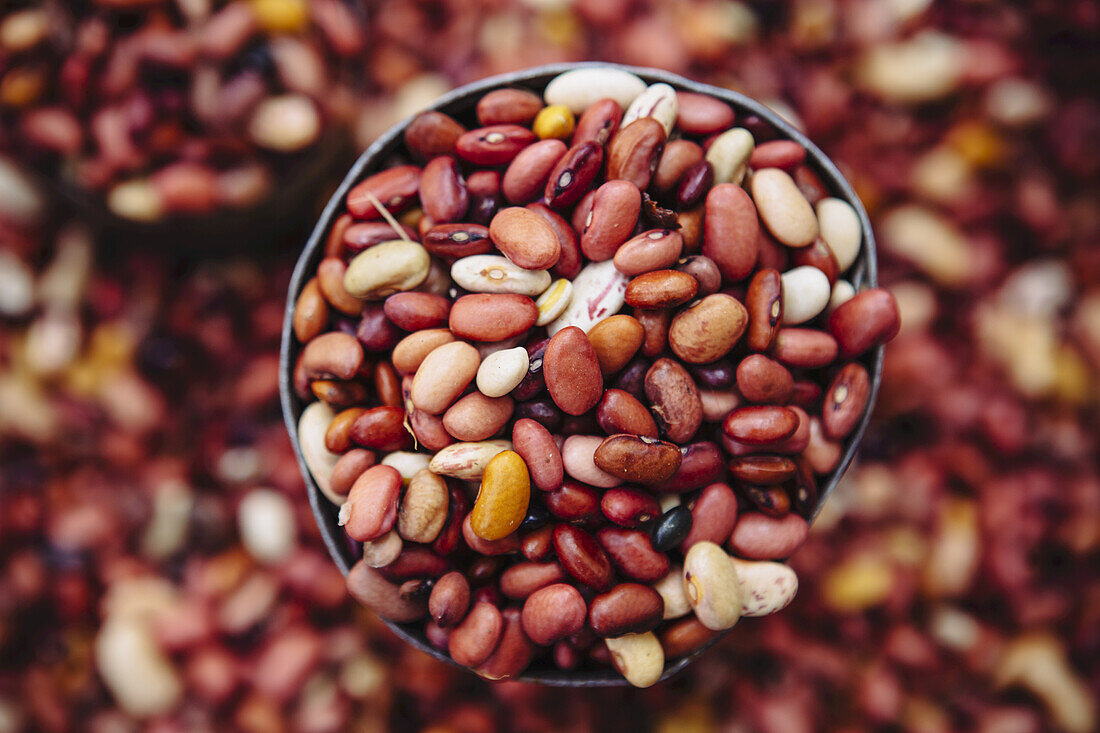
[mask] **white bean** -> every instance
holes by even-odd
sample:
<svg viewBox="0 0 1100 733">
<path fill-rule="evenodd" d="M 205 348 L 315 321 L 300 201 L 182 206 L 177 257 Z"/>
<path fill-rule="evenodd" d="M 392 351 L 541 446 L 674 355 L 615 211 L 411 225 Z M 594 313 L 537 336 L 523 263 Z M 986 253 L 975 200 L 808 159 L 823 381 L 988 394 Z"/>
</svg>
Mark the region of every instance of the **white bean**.
<svg viewBox="0 0 1100 733">
<path fill-rule="evenodd" d="M 831 288 L 826 275 L 816 267 L 805 265 L 789 270 L 781 276 L 783 307 L 782 324 L 787 325 L 797 325 L 810 320 L 822 312 L 828 304 L 831 294 Z"/>
</svg>

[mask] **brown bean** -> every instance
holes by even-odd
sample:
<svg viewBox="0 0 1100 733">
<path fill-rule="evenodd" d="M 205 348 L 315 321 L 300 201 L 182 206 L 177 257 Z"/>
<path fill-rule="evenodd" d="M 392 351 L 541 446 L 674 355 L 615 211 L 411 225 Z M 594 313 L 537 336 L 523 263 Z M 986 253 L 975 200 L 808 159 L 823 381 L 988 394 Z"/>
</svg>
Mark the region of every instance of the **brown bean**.
<svg viewBox="0 0 1100 733">
<path fill-rule="evenodd" d="M 749 286 L 745 302 L 749 317 L 747 342 L 750 349 L 757 351 L 767 351 L 771 346 L 778 332 L 783 313 L 782 304 L 782 287 L 780 273 L 773 269 L 762 269 L 754 275 Z"/>
<path fill-rule="evenodd" d="M 649 586 L 636 583 L 624 583 L 616 586 L 611 590 L 594 598 L 590 605 L 588 618 L 589 626 L 600 637 L 616 637 L 629 633 L 641 633 L 653 630 L 661 623 L 664 611 L 664 602 L 659 593 Z"/>
<path fill-rule="evenodd" d="M 612 316 L 597 323 L 588 333 L 588 338 L 595 352 L 602 374 L 608 376 L 622 369 L 638 351 L 644 339 L 645 333 L 641 324 L 630 316 L 621 314 Z"/>
<path fill-rule="evenodd" d="M 841 357 L 845 359 L 860 355 L 869 349 L 885 343 L 897 335 L 900 328 L 900 318 L 895 297 L 888 291 L 881 288 L 874 288 L 859 293 L 833 311 L 828 320 L 829 331 L 836 340 Z"/>
<path fill-rule="evenodd" d="M 639 234 L 623 243 L 614 254 L 614 264 L 619 271 L 628 276 L 633 276 L 656 270 L 668 268 L 674 265 L 682 252 L 683 240 L 678 232 L 666 229 L 653 229 Z"/>
<path fill-rule="evenodd" d="M 362 346 L 353 336 L 339 332 L 330 332 L 316 337 L 307 343 L 301 352 L 302 368 L 307 379 L 322 379 L 351 380 L 358 374 L 364 359 Z"/>
<path fill-rule="evenodd" d="M 786 489 L 776 486 L 768 487 L 745 485 L 743 489 L 743 493 L 756 510 L 770 517 L 780 518 L 789 513 L 791 506 L 790 497 Z"/>
<path fill-rule="evenodd" d="M 560 450 L 547 429 L 535 420 L 524 418 L 516 421 L 513 427 L 512 438 L 514 450 L 521 456 L 528 467 L 532 481 L 536 487 L 544 491 L 553 491 L 562 485 L 564 473 Z"/>
<path fill-rule="evenodd" d="M 666 136 L 664 127 L 652 117 L 642 117 L 617 131 L 608 144 L 608 154 L 607 177 L 608 181 L 620 179 L 630 181 L 640 190 L 646 189 L 656 168 L 665 144 Z"/>
<path fill-rule="evenodd" d="M 736 376 L 738 389 L 743 397 L 750 402 L 782 405 L 788 402 L 793 391 L 794 382 L 790 372 L 782 365 L 761 354 L 752 354 L 741 361 L 737 368 Z"/>
<path fill-rule="evenodd" d="M 840 460 L 842 452 L 842 446 L 839 441 L 830 440 L 825 434 L 821 419 L 815 416 L 810 419 L 810 439 L 804 452 L 803 457 L 815 473 L 822 474 L 829 474 L 835 469 Z M 335 480 L 336 468 L 333 468 L 333 488 L 335 489 Z"/>
<path fill-rule="evenodd" d="M 450 561 L 443 557 L 436 555 L 430 548 L 405 544 L 404 548 L 395 560 L 383 567 L 379 568 L 379 572 L 392 582 L 401 582 L 412 579 L 437 578 L 449 571 L 452 567 Z"/>
<path fill-rule="evenodd" d="M 375 464 L 376 456 L 373 451 L 360 448 L 353 448 L 342 454 L 333 467 L 330 479 L 330 483 L 334 493 L 345 496 L 350 490 L 354 483 L 363 472 Z"/>
<path fill-rule="evenodd" d="M 672 315 L 670 309 L 649 309 L 635 308 L 632 315 L 642 326 L 645 334 L 641 349 L 644 356 L 651 357 L 656 356 L 664 352 L 668 344 L 668 331 L 671 323 Z"/>
<path fill-rule="evenodd" d="M 325 257 L 318 266 L 317 275 L 317 284 L 325 300 L 335 309 L 348 316 L 358 316 L 363 308 L 363 301 L 351 295 L 344 287 L 344 277 L 347 268 L 343 260 L 336 257 Z"/>
<path fill-rule="evenodd" d="M 684 253 L 691 253 L 699 250 L 704 240 L 704 222 L 705 206 L 699 206 L 693 209 L 677 212 L 677 221 L 681 235 L 684 241 Z"/>
<path fill-rule="evenodd" d="M 552 516 L 559 520 L 569 522 L 584 522 L 599 515 L 600 499 L 593 488 L 585 484 L 574 481 L 565 481 L 561 487 L 545 494 L 543 498 L 546 506 Z"/>
<path fill-rule="evenodd" d="M 448 644 L 448 651 L 456 663 L 469 667 L 474 667 L 486 661 L 496 648 L 503 630 L 503 619 L 498 608 L 489 602 L 477 602 L 462 622 L 451 633 Z"/>
<path fill-rule="evenodd" d="M 732 126 L 735 119 L 735 113 L 729 105 L 720 100 L 705 94 L 681 91 L 677 91 L 678 112 L 676 125 L 687 135 L 709 135 L 726 129 Z"/>
<path fill-rule="evenodd" d="M 321 334 L 328 320 L 329 314 L 328 305 L 321 292 L 316 278 L 311 278 L 303 288 L 296 301 L 292 320 L 294 333 L 299 342 L 304 343 Z"/>
<path fill-rule="evenodd" d="M 649 535 L 642 531 L 613 527 L 605 527 L 597 533 L 598 540 L 617 569 L 623 576 L 640 582 L 651 583 L 661 579 L 669 571 L 669 559 L 665 554 L 658 552 L 653 548 Z"/>
<path fill-rule="evenodd" d="M 753 150 L 749 160 L 750 167 L 754 169 L 773 167 L 789 170 L 802 163 L 806 156 L 806 150 L 801 144 L 790 140 L 775 140 L 758 144 Z"/>
<path fill-rule="evenodd" d="M 627 481 L 646 484 L 658 483 L 671 477 L 679 467 L 682 457 L 679 448 L 674 444 L 647 437 L 628 434 L 617 434 L 606 438 L 595 451 L 594 458 L 596 465 L 602 470 Z"/>
<path fill-rule="evenodd" d="M 580 631 L 584 626 L 587 613 L 587 606 L 579 591 L 571 585 L 557 583 L 540 589 L 528 596 L 524 604 L 521 617 L 523 628 L 528 637 L 536 644 L 546 646 Z"/>
<path fill-rule="evenodd" d="M 477 224 L 463 223 L 441 224 L 430 228 L 423 238 L 423 245 L 427 251 L 449 263 L 468 256 L 491 253 L 493 247 L 488 228 Z"/>
<path fill-rule="evenodd" d="M 577 121 L 572 141 L 575 145 L 588 141 L 593 141 L 600 145 L 605 145 L 617 131 L 623 115 L 623 108 L 614 99 L 604 98 L 589 106 Z"/>
<path fill-rule="evenodd" d="M 624 296 L 626 303 L 636 308 L 649 309 L 670 308 L 684 303 L 692 299 L 698 290 L 698 282 L 688 274 L 668 269 L 649 272 L 633 278 L 627 286 Z"/>
<path fill-rule="evenodd" d="M 552 228 L 559 239 L 560 249 L 560 255 L 556 264 L 551 268 L 551 272 L 554 276 L 570 280 L 574 279 L 580 271 L 582 266 L 582 259 L 577 234 L 570 224 L 556 212 L 541 202 L 537 202 L 526 205 L 528 209 L 542 216 Z"/>
<path fill-rule="evenodd" d="M 759 253 L 758 231 L 759 225 L 756 209 L 751 198 L 740 186 L 730 183 L 722 183 L 711 188 L 706 197 L 704 207 L 705 211 L 702 253 L 714 261 L 725 278 L 734 282 L 742 280 L 751 273 Z"/>
<path fill-rule="evenodd" d="M 635 528 L 661 515 L 660 505 L 652 495 L 635 489 L 625 488 L 613 488 L 606 491 L 600 500 L 600 508 L 605 517 L 617 525 L 629 528 Z"/>
<path fill-rule="evenodd" d="M 693 616 L 675 622 L 663 629 L 659 635 L 659 639 L 667 659 L 673 659 L 685 656 L 703 648 L 708 642 L 717 637 L 720 633 L 707 628 Z"/>
<path fill-rule="evenodd" d="M 521 542 L 521 552 L 526 559 L 535 562 L 541 561 L 549 557 L 552 547 L 553 525 L 546 525 L 523 535 Z"/>
<path fill-rule="evenodd" d="M 732 296 L 722 293 L 713 293 L 684 309 L 673 318 L 669 328 L 669 345 L 673 352 L 684 361 L 695 364 L 709 363 L 717 360 L 730 351 L 742 336 L 748 324 L 748 313 L 744 306 Z"/>
<path fill-rule="evenodd" d="M 694 142 L 682 139 L 676 139 L 668 142 L 663 151 L 651 181 L 650 188 L 658 195 L 665 199 L 674 194 L 684 173 L 695 164 L 703 160 L 704 152 L 701 146 Z"/>
<path fill-rule="evenodd" d="M 708 541 L 719 545 L 727 541 L 737 521 L 738 509 L 737 497 L 731 488 L 723 483 L 713 483 L 706 486 L 691 505 L 692 519 L 691 529 L 679 547 L 684 554 L 695 544 L 702 541 Z"/>
<path fill-rule="evenodd" d="M 491 541 L 481 538 L 472 530 L 470 516 L 467 514 L 462 524 L 462 535 L 468 547 L 475 553 L 480 555 L 491 556 L 515 553 L 519 550 L 519 539 L 518 534 L 514 532 L 501 539 Z"/>
<path fill-rule="evenodd" d="M 492 398 L 478 392 L 474 392 L 461 398 L 447 409 L 443 417 L 443 424 L 447 431 L 458 440 L 475 442 L 488 439 L 498 433 L 510 421 L 514 407 L 513 400 L 507 396 Z"/>
<path fill-rule="evenodd" d="M 328 380 L 314 380 L 310 385 L 309 389 L 316 398 L 335 409 L 341 410 L 350 406 L 361 403 L 367 399 L 367 392 L 365 386 L 359 382 L 348 382 Z"/>
<path fill-rule="evenodd" d="M 449 116 L 439 111 L 429 110 L 420 113 L 413 118 L 405 130 L 404 137 L 406 146 L 413 155 L 423 160 L 429 160 L 437 156 L 454 154 L 456 140 L 466 132 L 466 128 Z"/>
<path fill-rule="evenodd" d="M 633 233 L 641 211 L 642 197 L 636 185 L 629 181 L 609 180 L 596 189 L 591 208 L 584 220 L 579 245 L 584 256 L 593 261 L 604 261 L 612 258 Z"/>
<path fill-rule="evenodd" d="M 778 442 L 794 434 L 799 424 L 799 416 L 790 409 L 776 406 L 748 406 L 739 408 L 730 413 L 723 425 L 724 434 L 736 441 L 750 445 L 760 445 Z"/>
<path fill-rule="evenodd" d="M 584 332 L 576 326 L 569 326 L 555 333 L 547 346 L 543 362 L 543 371 L 548 392 L 558 407 L 569 415 L 581 415 L 596 406 L 603 393 L 603 379 L 596 353 Z"/>
<path fill-rule="evenodd" d="M 658 434 L 657 426 L 651 414 L 639 401 L 630 394 L 620 389 L 607 389 L 598 404 L 596 418 L 601 428 L 609 434 L 622 433 L 656 438 Z"/>
<path fill-rule="evenodd" d="M 402 374 L 414 374 L 427 356 L 439 346 L 455 341 L 454 335 L 447 328 L 418 331 L 410 334 L 404 338 L 393 348 L 392 361 L 395 369 Z"/>
<path fill-rule="evenodd" d="M 787 366 L 799 368 L 819 368 L 831 364 L 838 356 L 838 342 L 828 333 L 814 329 L 804 328 L 783 328 L 778 330 L 770 352 L 775 359 Z"/>
<path fill-rule="evenodd" d="M 399 212 L 418 196 L 421 170 L 418 166 L 406 165 L 391 168 L 372 175 L 360 182 L 349 191 L 346 198 L 347 211 L 357 219 L 376 220 L 382 218 L 371 199 L 377 199 L 389 212 Z"/>
<path fill-rule="evenodd" d="M 527 125 L 533 121 L 544 105 L 539 95 L 524 89 L 506 88 L 491 91 L 482 96 L 477 103 L 476 112 L 479 123 L 484 126 L 507 124 Z"/>
<path fill-rule="evenodd" d="M 491 239 L 501 252 L 519 267 L 532 270 L 542 270 L 551 268 L 559 259 L 561 252 L 560 240 L 548 222 L 537 213 L 522 207 L 510 207 L 502 210 L 492 219 L 489 229 Z"/>
<path fill-rule="evenodd" d="M 795 462 L 787 456 L 763 455 L 734 458 L 729 464 L 730 472 L 739 480 L 752 484 L 763 486 L 770 486 L 780 484 L 792 478 L 796 470 Z"/>
<path fill-rule="evenodd" d="M 645 375 L 645 394 L 650 403 L 658 425 L 669 441 L 684 444 L 695 434 L 702 422 L 702 406 L 697 387 L 689 374 L 679 363 L 667 358 L 662 358 L 655 361 Z"/>
<path fill-rule="evenodd" d="M 788 408 L 798 416 L 799 422 L 796 431 L 789 437 L 771 445 L 770 452 L 793 455 L 801 453 L 808 445 L 810 433 L 809 426 L 809 415 L 800 407 L 788 404 Z"/>
<path fill-rule="evenodd" d="M 399 407 L 403 406 L 403 398 L 401 392 L 400 378 L 390 362 L 382 360 L 376 364 L 374 370 L 374 385 L 379 401 L 384 405 Z"/>
<path fill-rule="evenodd" d="M 451 304 L 447 298 L 429 293 L 415 292 L 401 292 L 390 296 L 386 299 L 383 306 L 385 315 L 397 326 L 407 331 L 416 331 L 446 327 Z"/>
<path fill-rule="evenodd" d="M 461 220 L 465 214 L 469 203 L 469 197 L 465 182 L 457 163 L 453 157 L 448 155 L 434 158 L 423 169 L 420 180 L 420 198 L 424 213 L 430 217 L 436 225 Z"/>
<path fill-rule="evenodd" d="M 438 579 L 432 589 L 428 603 L 428 611 L 431 616 L 440 627 L 447 628 L 455 626 L 466 616 L 470 601 L 470 587 L 465 577 L 460 571 L 451 571 Z"/>
<path fill-rule="evenodd" d="M 501 190 L 508 201 L 514 204 L 525 204 L 536 199 L 544 190 L 551 173 L 567 150 L 565 143 L 557 139 L 546 139 L 533 144 L 521 151 L 509 165 L 503 177 Z"/>
<path fill-rule="evenodd" d="M 353 227 L 354 218 L 346 211 L 337 218 L 329 232 L 324 250 L 325 257 L 344 257 L 346 243 L 345 238 L 348 231 Z M 390 234 L 385 239 L 392 238 L 393 231 L 387 224 L 383 224 Z"/>
<path fill-rule="evenodd" d="M 536 649 L 522 628 L 521 608 L 507 608 L 502 611 L 504 627 L 501 637 L 496 649 L 489 658 L 475 670 L 479 676 L 494 681 L 512 678 L 519 675 L 530 663 L 535 653 Z"/>
<path fill-rule="evenodd" d="M 349 571 L 346 582 L 350 595 L 367 608 L 384 619 L 404 623 L 415 621 L 423 617 L 427 612 L 427 600 L 422 597 L 405 598 L 401 596 L 398 586 L 390 582 L 378 571 L 366 564 L 365 560 L 359 560 Z"/>
<path fill-rule="evenodd" d="M 340 509 L 340 525 L 344 527 L 348 536 L 357 541 L 366 541 L 377 539 L 391 530 L 396 522 L 399 496 L 402 486 L 402 479 L 397 470 L 389 466 L 375 465 L 363 472 L 355 482 L 350 490 L 347 501 Z"/>
<path fill-rule="evenodd" d="M 352 447 L 351 438 L 351 429 L 356 419 L 366 411 L 363 407 L 352 407 L 339 412 L 332 420 L 326 429 L 324 439 L 325 447 L 332 453 L 342 454 Z"/>
<path fill-rule="evenodd" d="M 610 559 L 595 538 L 583 530 L 568 524 L 558 524 L 554 526 L 553 539 L 554 550 L 563 569 L 571 576 L 581 583 L 598 591 L 606 591 L 611 585 L 613 576 Z"/>
<path fill-rule="evenodd" d="M 558 209 L 565 208 L 576 203 L 587 191 L 599 172 L 603 162 L 604 154 L 603 147 L 592 141 L 576 143 L 562 156 L 549 174 L 544 191 L 544 201 L 548 206 Z"/>
<path fill-rule="evenodd" d="M 853 362 L 844 366 L 835 376 L 826 392 L 822 412 L 822 422 L 826 436 L 833 440 L 842 440 L 854 430 L 862 417 L 870 396 L 871 384 L 868 372 L 862 365 Z"/>
<path fill-rule="evenodd" d="M 560 565 L 555 562 L 542 563 L 530 562 L 522 562 L 508 568 L 500 576 L 500 589 L 505 596 L 512 599 L 525 599 L 538 590 L 549 585 L 560 582 L 566 577 Z"/>
<path fill-rule="evenodd" d="M 822 395 L 823 391 L 822 387 L 815 383 L 806 379 L 801 379 L 794 382 L 790 404 L 806 408 L 816 404 Z"/>
<path fill-rule="evenodd" d="M 492 294 L 477 293 L 462 296 L 453 303 L 450 314 L 450 330 L 456 337 L 477 341 L 496 342 L 519 336 L 533 327 L 538 316 L 538 309 L 531 297 L 515 294 Z"/>
<path fill-rule="evenodd" d="M 383 220 L 376 222 L 360 222 L 348 226 L 342 235 L 342 245 L 350 253 L 357 253 L 377 244 L 395 239 L 395 232 L 391 225 Z M 420 237 L 416 231 L 402 224 L 401 228 L 410 239 L 417 241 Z"/>
<path fill-rule="evenodd" d="M 809 529 L 807 521 L 796 514 L 788 514 L 781 518 L 773 518 L 757 512 L 741 515 L 731 535 L 728 546 L 733 554 L 742 558 L 757 560 L 779 560 L 789 557 L 806 539 Z"/>
<path fill-rule="evenodd" d="M 840 273 L 839 266 L 835 255 L 822 238 L 818 236 L 809 246 L 793 249 L 790 253 L 790 261 L 792 266 L 809 266 L 814 267 L 824 273 L 831 288 L 836 282 Z"/>
<path fill-rule="evenodd" d="M 460 136 L 455 143 L 455 151 L 462 159 L 479 166 L 495 166 L 507 164 L 524 148 L 535 142 L 537 138 L 531 130 L 514 124 L 497 124 L 471 130 Z"/>
</svg>

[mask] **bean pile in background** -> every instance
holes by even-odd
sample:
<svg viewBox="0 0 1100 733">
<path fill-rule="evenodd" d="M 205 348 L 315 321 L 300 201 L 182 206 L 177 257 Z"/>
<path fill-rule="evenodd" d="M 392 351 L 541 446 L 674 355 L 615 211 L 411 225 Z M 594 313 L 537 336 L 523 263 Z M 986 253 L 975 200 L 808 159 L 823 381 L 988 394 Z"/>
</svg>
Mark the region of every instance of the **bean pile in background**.
<svg viewBox="0 0 1100 733">
<path fill-rule="evenodd" d="M 327 497 L 341 505 L 339 521 L 364 555 L 347 576 L 350 593 L 385 619 L 427 622 L 428 640 L 488 679 L 515 677 L 546 647 L 557 668 L 572 670 L 608 658 L 634 686 L 653 685 L 670 659 L 690 653 L 744 616 L 764 616 L 787 605 L 797 590 L 797 577 L 780 562 L 803 544 L 818 499 L 817 478 L 834 470 L 869 401 L 871 377 L 857 358 L 896 335 L 899 327 L 896 302 L 885 289 L 860 291 L 841 278 L 857 260 L 863 235 L 855 208 L 827 192 L 799 143 L 781 139 L 755 114 L 738 127 L 735 111 L 719 99 L 646 82 L 624 70 L 596 67 L 565 72 L 548 82 L 543 97 L 524 89 L 494 89 L 477 100 L 474 130 L 437 110 L 414 117 L 403 136 L 410 162 L 373 173 L 350 190 L 319 265 L 295 303 L 292 326 L 302 346 L 293 373 L 300 398 L 317 397 L 301 414 L 297 436 L 310 470 Z"/>
<path fill-rule="evenodd" d="M 229 2 L 116 2 L 93 0 L 86 2 L 6 3 L 0 21 L 0 147 L 73 188 L 97 194 L 115 216 L 146 223 L 180 215 L 201 215 L 224 209 L 247 209 L 263 201 L 276 186 L 288 186 L 325 133 L 346 129 L 355 109 L 351 61 L 363 48 L 362 12 L 343 0 L 233 0 Z"/>
<path fill-rule="evenodd" d="M 659 66 L 747 93 L 785 111 L 841 166 L 870 213 L 878 238 L 881 281 L 897 298 L 903 327 L 889 347 L 876 416 L 853 466 L 791 561 L 800 589 L 788 609 L 726 635 L 677 678 L 647 689 L 562 690 L 512 682 L 488 683 L 401 644 L 347 593 L 322 548 L 276 402 L 278 327 L 299 239 L 268 257 L 188 265 L 175 250 L 120 253 L 113 242 L 44 212 L 1 164 L 0 416 L 0 727 L 18 731 L 303 731 L 382 730 L 475 733 L 572 730 L 759 731 L 1093 731 L 1100 689 L 1096 556 L 1100 548 L 1097 397 L 1100 380 L 1100 309 L 1095 134 L 1100 118 L 1093 84 L 1099 26 L 1090 2 L 894 4 L 860 2 L 631 2 L 607 14 L 585 0 L 554 5 L 396 1 L 378 4 L 361 61 L 374 89 L 364 103 L 360 145 L 453 85 L 534 63 L 593 58 Z M 203 624 L 189 639 L 143 642 L 104 673 L 96 642 L 108 619 L 139 640 L 180 607 Z M 103 600 L 137 581 L 168 590 L 137 614 Z M 140 468 L 154 456 L 177 458 L 176 491 L 165 491 Z M 86 249 L 87 271 L 76 281 L 51 275 L 57 252 Z M 289 570 L 312 565 L 318 584 L 304 596 Z M 170 695 L 147 682 L 150 658 L 165 672 Z M 66 313 L 76 316 L 64 339 L 43 338 Z M 904 71 L 872 85 L 871 64 Z M 274 685 L 265 672 L 286 668 L 292 685 Z M 119 349 L 118 322 L 140 326 Z M 215 626 L 206 620 L 238 614 L 246 621 Z M 956 70 L 928 84 L 931 68 Z M 943 65 L 963 50 L 967 64 Z M 258 666 L 263 651 L 280 663 Z"/>
</svg>

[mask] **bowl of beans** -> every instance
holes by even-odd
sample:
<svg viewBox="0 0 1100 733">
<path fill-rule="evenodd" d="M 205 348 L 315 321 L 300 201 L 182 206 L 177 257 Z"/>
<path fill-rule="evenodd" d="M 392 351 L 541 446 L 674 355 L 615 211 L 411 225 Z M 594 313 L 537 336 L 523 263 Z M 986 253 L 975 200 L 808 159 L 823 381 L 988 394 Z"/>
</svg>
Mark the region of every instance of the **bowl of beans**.
<svg viewBox="0 0 1100 733">
<path fill-rule="evenodd" d="M 282 346 L 282 406 L 321 533 L 352 594 L 410 644 L 490 679 L 521 679 L 555 685 L 651 685 L 678 672 L 737 621 L 777 612 L 795 597 L 798 577 L 784 561 L 805 541 L 812 520 L 850 462 L 864 432 L 880 378 L 883 345 L 900 327 L 894 298 L 877 286 L 873 235 L 861 203 L 834 164 L 793 126 L 753 99 L 656 70 L 601 64 L 564 64 L 495 77 L 456 90 L 382 136 L 359 158 L 327 206 L 292 275 Z"/>
</svg>

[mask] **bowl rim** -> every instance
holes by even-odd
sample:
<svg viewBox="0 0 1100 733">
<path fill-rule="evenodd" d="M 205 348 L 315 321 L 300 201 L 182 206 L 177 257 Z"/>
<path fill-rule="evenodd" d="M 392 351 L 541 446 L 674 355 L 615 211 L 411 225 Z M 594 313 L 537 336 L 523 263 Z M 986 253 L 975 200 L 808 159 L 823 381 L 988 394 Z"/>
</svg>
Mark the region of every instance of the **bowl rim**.
<svg viewBox="0 0 1100 733">
<path fill-rule="evenodd" d="M 854 190 L 834 162 L 799 129 L 759 101 L 735 91 L 698 82 L 666 70 L 592 61 L 549 64 L 492 76 L 453 89 L 423 109 L 460 114 L 471 110 L 483 93 L 504 87 L 522 87 L 540 94 L 550 80 L 561 73 L 584 68 L 610 68 L 634 73 L 649 84 L 666 83 L 678 90 L 711 95 L 733 106 L 740 119 L 746 114 L 756 115 L 775 128 L 781 139 L 795 140 L 807 150 L 807 162 L 820 177 L 831 195 L 852 204 L 860 221 L 862 241 L 858 259 L 848 271 L 850 281 L 858 290 L 877 286 L 877 260 L 874 236 L 868 214 Z M 354 562 L 353 545 L 336 523 L 337 507 L 324 497 L 314 481 L 302 453 L 297 434 L 298 419 L 306 404 L 301 402 L 293 391 L 293 365 L 300 347 L 294 335 L 292 321 L 298 295 L 315 270 L 334 220 L 343 212 L 346 195 L 368 172 L 384 163 L 388 154 L 403 145 L 403 133 L 415 114 L 393 125 L 360 154 L 326 204 L 298 259 L 289 284 L 280 346 L 279 377 L 280 406 L 315 519 L 330 556 L 345 576 Z M 811 524 L 849 467 L 865 433 L 881 382 L 884 347 L 880 346 L 857 359 L 867 367 L 872 380 L 867 404 L 855 429 L 846 440 L 839 464 L 819 488 L 818 504 L 809 520 Z M 572 672 L 550 669 L 527 671 L 512 679 L 552 686 L 580 687 L 627 686 L 627 681 L 611 669 Z M 428 642 L 420 624 L 404 624 L 383 619 L 387 626 L 405 642 L 435 658 L 466 670 Z M 675 676 L 726 634 L 722 632 L 688 655 L 667 662 L 660 682 Z"/>
</svg>

